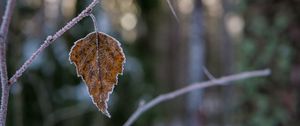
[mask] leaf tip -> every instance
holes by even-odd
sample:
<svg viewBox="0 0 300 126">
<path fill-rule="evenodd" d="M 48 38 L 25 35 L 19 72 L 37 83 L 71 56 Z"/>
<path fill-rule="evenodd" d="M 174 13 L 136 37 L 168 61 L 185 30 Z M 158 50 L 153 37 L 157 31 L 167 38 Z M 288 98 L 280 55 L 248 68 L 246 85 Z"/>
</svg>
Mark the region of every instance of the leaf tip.
<svg viewBox="0 0 300 126">
<path fill-rule="evenodd" d="M 111 118 L 111 117 L 110 113 L 106 110 L 101 112 L 109 118 Z"/>
</svg>

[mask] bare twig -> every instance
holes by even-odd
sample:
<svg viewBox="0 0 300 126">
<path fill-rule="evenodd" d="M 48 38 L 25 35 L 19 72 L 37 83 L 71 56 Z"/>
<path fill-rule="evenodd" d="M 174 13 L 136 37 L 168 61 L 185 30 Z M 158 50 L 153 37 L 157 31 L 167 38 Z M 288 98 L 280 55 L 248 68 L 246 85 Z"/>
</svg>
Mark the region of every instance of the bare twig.
<svg viewBox="0 0 300 126">
<path fill-rule="evenodd" d="M 0 41 L 2 42 L 5 42 L 7 37 L 8 31 L 8 30 L 12 16 L 15 5 L 16 0 L 8 0 L 6 6 L 5 12 L 2 19 L 0 34 L 1 34 L 1 38 L 2 38 L 4 39 Z"/>
<path fill-rule="evenodd" d="M 52 36 L 48 36 L 47 38 L 37 51 L 33 53 L 31 57 L 23 64 L 19 70 L 17 70 L 15 74 L 8 80 L 7 74 L 6 55 L 6 40 L 9 26 L 16 0 L 8 0 L 7 3 L 5 11 L 1 25 L 0 34 L 0 69 L 2 89 L 1 105 L 0 120 L 0 126 L 4 126 L 6 121 L 7 109 L 8 100 L 9 96 L 9 91 L 11 84 L 15 83 L 17 80 L 29 66 L 33 61 L 41 52 L 58 38 L 64 34 L 65 32 L 71 28 L 81 20 L 85 17 L 90 15 L 92 11 L 93 7 L 95 7 L 98 2 L 98 0 L 92 0 L 94 1 L 89 4 L 89 6 L 84 9 L 78 16 L 74 18 Z"/>
<path fill-rule="evenodd" d="M 192 91 L 209 87 L 219 85 L 225 85 L 229 82 L 241 80 L 249 78 L 257 77 L 261 77 L 270 75 L 271 71 L 268 69 L 264 70 L 260 70 L 248 72 L 245 72 L 233 75 L 222 77 L 218 79 L 208 81 L 204 82 L 191 84 L 191 85 L 174 91 L 172 92 L 160 95 L 147 103 L 144 105 L 138 108 L 137 109 L 130 117 L 125 123 L 123 126 L 128 126 L 132 125 L 135 120 L 143 113 L 151 108 L 164 101 L 166 101 L 177 97 L 184 94 L 188 93 Z"/>
<path fill-rule="evenodd" d="M 177 22 L 179 22 L 179 19 L 170 1 L 171 0 L 166 0 L 169 7 Z"/>
<path fill-rule="evenodd" d="M 23 72 L 26 70 L 36 57 L 37 56 L 47 47 L 51 44 L 58 38 L 64 34 L 65 32 L 71 28 L 81 20 L 85 17 L 89 16 L 91 13 L 93 8 L 98 2 L 98 0 L 93 0 L 93 2 L 88 5 L 78 16 L 74 18 L 52 36 L 51 35 L 47 37 L 47 38 L 44 42 L 40 47 L 40 48 L 35 51 L 27 61 L 23 64 L 9 80 L 9 84 L 11 84 L 15 83 L 20 76 L 22 76 Z"/>
<path fill-rule="evenodd" d="M 5 125 L 6 121 L 7 110 L 9 95 L 9 91 L 10 87 L 8 84 L 7 66 L 6 61 L 6 40 L 8 32 L 8 30 L 12 16 L 15 5 L 16 0 L 8 0 L 6 6 L 5 12 L 2 21 L 0 31 L 0 71 L 1 75 L 2 93 L 1 100 L 0 119 L 0 125 L 3 126 Z"/>
<path fill-rule="evenodd" d="M 215 80 L 216 79 L 209 71 L 206 67 L 203 67 L 203 70 L 206 76 L 211 80 Z"/>
</svg>

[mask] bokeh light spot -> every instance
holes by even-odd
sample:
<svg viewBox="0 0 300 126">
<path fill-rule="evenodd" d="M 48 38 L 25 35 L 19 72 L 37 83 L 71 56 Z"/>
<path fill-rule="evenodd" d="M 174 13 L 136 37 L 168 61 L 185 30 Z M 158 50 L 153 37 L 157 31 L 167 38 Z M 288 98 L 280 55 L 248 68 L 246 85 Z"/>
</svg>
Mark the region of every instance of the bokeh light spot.
<svg viewBox="0 0 300 126">
<path fill-rule="evenodd" d="M 123 29 L 130 31 L 131 30 L 135 28 L 137 23 L 137 18 L 134 14 L 130 13 L 126 13 L 125 15 L 124 13 L 124 17 L 123 15 L 120 21 L 122 22 L 120 22 Z"/>
</svg>

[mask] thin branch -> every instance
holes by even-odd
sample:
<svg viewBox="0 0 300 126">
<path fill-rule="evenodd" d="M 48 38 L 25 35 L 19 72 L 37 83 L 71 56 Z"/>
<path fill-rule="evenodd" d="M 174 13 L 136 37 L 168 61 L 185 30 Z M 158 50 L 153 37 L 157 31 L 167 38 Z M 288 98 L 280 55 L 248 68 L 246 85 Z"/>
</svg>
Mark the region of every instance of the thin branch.
<svg viewBox="0 0 300 126">
<path fill-rule="evenodd" d="M 47 37 L 47 38 L 44 42 L 40 47 L 40 48 L 35 51 L 31 56 L 16 72 L 9 80 L 9 84 L 11 84 L 15 83 L 20 76 L 22 76 L 23 72 L 27 69 L 36 57 L 47 47 L 51 44 L 58 38 L 64 34 L 65 32 L 71 28 L 85 17 L 89 16 L 91 14 L 93 7 L 95 7 L 98 2 L 99 4 L 99 1 L 97 0 L 93 0 L 93 2 L 88 5 L 78 16 L 74 18 L 52 36 L 51 35 Z"/>
<path fill-rule="evenodd" d="M 7 37 L 8 31 L 9 26 L 11 21 L 12 16 L 15 5 L 16 0 L 8 0 L 6 6 L 5 12 L 2 18 L 1 28 L 0 32 L 1 30 L 0 35 L 1 33 L 1 38 L 2 38 L 4 39 L 0 41 L 2 42 L 5 42 Z"/>
<path fill-rule="evenodd" d="M 166 0 L 169 7 L 171 11 L 177 22 L 179 22 L 179 19 L 170 1 L 171 0 Z"/>
<path fill-rule="evenodd" d="M 134 121 L 136 121 L 139 116 L 146 111 L 160 103 L 164 101 L 166 101 L 175 98 L 179 96 L 190 92 L 193 91 L 205 88 L 218 85 L 224 85 L 229 84 L 228 82 L 236 81 L 245 79 L 250 78 L 267 76 L 270 75 L 271 71 L 268 69 L 264 70 L 260 70 L 248 72 L 245 72 L 233 75 L 222 77 L 218 79 L 208 81 L 204 82 L 191 84 L 191 85 L 174 91 L 172 92 L 160 95 L 147 103 L 144 105 L 138 108 L 137 109 L 130 117 L 125 123 L 123 126 L 128 126 L 132 125 Z"/>
<path fill-rule="evenodd" d="M 10 87 L 7 83 L 3 83 L 3 82 L 7 82 L 7 79 L 6 81 L 2 81 L 2 91 L 1 104 L 1 108 L 0 112 L 1 110 L 0 117 L 0 126 L 5 126 L 7 113 L 8 104 L 9 94 Z"/>
<path fill-rule="evenodd" d="M 6 6 L 5 12 L 2 21 L 0 31 L 0 71 L 1 75 L 2 93 L 1 100 L 0 119 L 0 125 L 3 126 L 4 126 L 6 122 L 7 110 L 9 95 L 9 91 L 10 87 L 8 83 L 7 67 L 6 60 L 6 40 L 8 32 L 8 30 L 11 20 L 16 1 L 14 0 L 8 0 Z"/>
<path fill-rule="evenodd" d="M 1 76 L 2 92 L 1 101 L 0 118 L 0 125 L 3 126 L 5 125 L 7 110 L 9 96 L 9 92 L 10 86 L 8 84 L 7 68 L 6 61 L 6 42 L 2 41 L 0 44 L 0 56 L 1 54 L 0 63 L 0 70 Z"/>
<path fill-rule="evenodd" d="M 206 67 L 203 67 L 203 70 L 206 76 L 211 80 L 215 80 L 216 79 L 209 71 Z"/>
<path fill-rule="evenodd" d="M 93 109 L 90 109 L 88 105 L 84 103 L 79 103 L 79 104 L 72 106 L 60 109 L 53 112 L 49 114 L 44 123 L 44 126 L 52 126 L 61 121 L 72 118 L 82 115 L 83 115 L 92 110 Z"/>
</svg>

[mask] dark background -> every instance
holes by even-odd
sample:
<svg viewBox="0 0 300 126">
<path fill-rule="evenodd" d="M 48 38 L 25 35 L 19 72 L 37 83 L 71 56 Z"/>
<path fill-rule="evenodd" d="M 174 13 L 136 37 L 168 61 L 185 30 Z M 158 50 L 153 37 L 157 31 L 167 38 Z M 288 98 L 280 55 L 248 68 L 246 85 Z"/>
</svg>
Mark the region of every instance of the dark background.
<svg viewBox="0 0 300 126">
<path fill-rule="evenodd" d="M 114 90 L 109 103 L 109 111 L 112 116 L 111 120 L 98 111 L 91 101 L 84 83 L 77 77 L 74 65 L 70 64 L 68 57 L 69 51 L 75 41 L 85 36 L 94 30 L 91 19 L 87 17 L 81 21 L 50 46 L 40 55 L 12 88 L 9 101 L 7 126 L 97 126 L 101 125 L 110 126 L 122 125 L 142 101 L 148 101 L 160 94 L 175 90 L 188 85 L 193 82 L 198 82 L 208 80 L 203 72 L 203 68 L 207 68 L 215 77 L 219 77 L 245 71 L 269 68 L 273 71 L 271 77 L 244 80 L 225 87 L 217 86 L 194 92 L 160 104 L 142 115 L 134 125 L 139 126 L 201 126 L 241 126 L 296 126 L 300 124 L 299 94 L 300 88 L 300 0 L 170 0 L 178 17 L 178 22 L 172 13 L 165 0 L 101 0 L 100 4 L 95 7 L 93 12 L 97 19 L 98 29 L 118 39 L 121 43 L 127 59 L 123 76 L 119 76 L 119 83 Z M 17 0 L 8 38 L 8 72 L 9 78 L 42 43 L 48 35 L 52 35 L 86 7 L 92 0 Z M 0 15 L 3 15 L 6 0 L 1 0 L 0 9 Z"/>
</svg>

